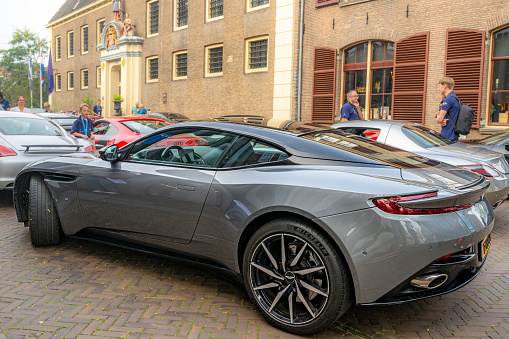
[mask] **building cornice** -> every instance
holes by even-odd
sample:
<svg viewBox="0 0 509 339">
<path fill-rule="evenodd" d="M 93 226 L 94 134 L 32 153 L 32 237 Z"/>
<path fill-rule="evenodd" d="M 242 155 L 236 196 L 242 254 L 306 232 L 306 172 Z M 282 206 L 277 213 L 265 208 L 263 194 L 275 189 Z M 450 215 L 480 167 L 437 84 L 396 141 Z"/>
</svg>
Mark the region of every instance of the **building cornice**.
<svg viewBox="0 0 509 339">
<path fill-rule="evenodd" d="M 62 17 L 52 22 L 49 23 L 44 27 L 49 29 L 62 24 L 66 22 L 70 21 L 77 17 L 82 15 L 88 12 L 90 12 L 100 7 L 103 7 L 111 4 L 111 0 L 99 0 L 87 6 L 81 8 L 68 14 L 68 15 Z"/>
</svg>

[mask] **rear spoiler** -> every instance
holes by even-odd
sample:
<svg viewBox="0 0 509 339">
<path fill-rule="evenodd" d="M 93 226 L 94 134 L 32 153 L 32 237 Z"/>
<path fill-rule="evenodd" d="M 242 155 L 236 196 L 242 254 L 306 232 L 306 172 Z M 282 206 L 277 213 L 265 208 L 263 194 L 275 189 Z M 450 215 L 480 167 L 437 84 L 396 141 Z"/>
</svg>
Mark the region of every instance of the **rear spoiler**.
<svg viewBox="0 0 509 339">
<path fill-rule="evenodd" d="M 29 152 L 30 148 L 75 148 L 77 152 L 78 150 L 84 146 L 82 145 L 21 145 L 21 147 L 26 147 L 25 152 Z M 40 151 L 49 151 L 46 149 L 42 150 Z M 55 150 L 55 152 L 60 151 L 62 150 Z"/>
</svg>

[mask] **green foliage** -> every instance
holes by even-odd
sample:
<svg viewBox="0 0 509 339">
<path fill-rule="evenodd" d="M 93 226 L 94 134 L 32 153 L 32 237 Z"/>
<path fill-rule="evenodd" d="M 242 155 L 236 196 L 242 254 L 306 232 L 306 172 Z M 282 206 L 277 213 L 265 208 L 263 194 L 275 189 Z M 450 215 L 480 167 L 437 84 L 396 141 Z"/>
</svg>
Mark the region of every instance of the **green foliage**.
<svg viewBox="0 0 509 339">
<path fill-rule="evenodd" d="M 27 29 L 16 29 L 13 33 L 9 48 L 0 50 L 0 89 L 3 93 L 5 98 L 10 101 L 12 107 L 17 105 L 16 100 L 18 96 L 25 96 L 27 107 L 39 107 L 40 103 L 40 65 L 37 61 L 42 62 L 36 58 L 39 54 L 40 44 L 42 44 L 43 55 L 48 55 L 48 43 L 46 39 L 41 39 L 37 34 L 33 33 Z M 37 78 L 33 78 L 33 105 L 30 101 L 30 88 L 28 75 L 30 48 L 32 48 L 32 68 L 33 74 L 37 74 Z M 42 103 L 48 101 L 46 88 L 47 84 L 43 90 Z M 48 75 L 44 76 L 47 80 Z"/>
<path fill-rule="evenodd" d="M 91 107 L 93 107 L 95 103 L 96 102 L 94 98 L 93 98 L 88 95 L 82 99 L 82 102 L 87 104 Z"/>
<path fill-rule="evenodd" d="M 124 98 L 120 95 L 113 95 L 113 101 L 119 101 L 123 102 L 124 100 Z"/>
</svg>

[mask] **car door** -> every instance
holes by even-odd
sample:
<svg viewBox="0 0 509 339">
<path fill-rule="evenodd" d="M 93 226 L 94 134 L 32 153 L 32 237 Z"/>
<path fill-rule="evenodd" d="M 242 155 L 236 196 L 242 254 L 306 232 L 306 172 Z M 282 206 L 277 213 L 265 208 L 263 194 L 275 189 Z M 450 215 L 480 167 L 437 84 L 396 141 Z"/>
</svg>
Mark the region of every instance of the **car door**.
<svg viewBox="0 0 509 339">
<path fill-rule="evenodd" d="M 81 205 L 88 227 L 97 228 L 118 233 L 128 237 L 151 241 L 188 243 L 192 238 L 210 187 L 215 175 L 218 161 L 236 138 L 233 134 L 210 129 L 194 128 L 179 128 L 162 132 L 140 140 L 132 146 L 124 160 L 111 163 L 99 159 L 87 164 L 80 173 L 78 184 L 78 192 Z"/>
</svg>

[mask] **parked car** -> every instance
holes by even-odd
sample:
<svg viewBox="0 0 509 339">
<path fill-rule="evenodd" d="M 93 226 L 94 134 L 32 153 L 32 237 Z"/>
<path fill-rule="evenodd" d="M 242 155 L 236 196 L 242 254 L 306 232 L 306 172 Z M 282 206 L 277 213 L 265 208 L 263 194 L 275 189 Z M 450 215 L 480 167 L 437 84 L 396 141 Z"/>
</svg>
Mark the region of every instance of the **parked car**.
<svg viewBox="0 0 509 339">
<path fill-rule="evenodd" d="M 53 122 L 34 114 L 2 111 L 0 117 L 0 190 L 8 189 L 12 189 L 16 175 L 28 164 L 32 162 L 64 154 L 68 154 L 76 152 L 89 152 L 95 150 L 95 146 L 85 140 L 72 138 L 62 127 Z"/>
<path fill-rule="evenodd" d="M 41 113 L 37 113 L 37 115 L 42 116 L 51 120 L 55 122 L 64 128 L 66 131 L 70 132 L 74 122 L 79 116 L 71 114 L 63 113 L 52 113 L 45 112 Z"/>
<path fill-rule="evenodd" d="M 462 142 L 467 144 L 471 144 L 476 146 L 486 148 L 504 154 L 507 160 L 509 161 L 509 130 L 504 130 L 483 138 L 481 139 L 471 139 L 459 140 Z"/>
<path fill-rule="evenodd" d="M 189 121 L 192 120 L 188 117 L 182 114 L 176 113 L 164 113 L 150 112 L 146 114 L 141 115 L 143 114 L 132 115 L 135 116 L 144 116 L 157 118 L 162 119 L 169 122 L 173 124 L 181 122 Z"/>
<path fill-rule="evenodd" d="M 337 122 L 330 127 L 358 135 L 365 136 L 370 135 L 372 139 L 378 131 L 377 141 L 433 159 L 448 163 L 484 175 L 491 183 L 486 195 L 491 205 L 495 208 L 509 196 L 509 164 L 502 154 L 486 149 L 461 143 L 456 143 L 441 137 L 439 133 L 419 124 L 405 121 L 383 120 Z"/>
<path fill-rule="evenodd" d="M 116 144 L 121 147 L 134 140 L 157 129 L 170 125 L 171 124 L 161 119 L 142 116 L 117 116 L 119 117 L 102 118 L 94 121 L 93 128 L 93 132 L 95 136 L 96 146 L 99 149 L 107 145 Z"/>
<path fill-rule="evenodd" d="M 33 164 L 24 169 L 16 179 L 14 199 L 18 220 L 28 226 L 32 243 L 36 246 L 56 245 L 63 235 L 101 241 L 170 256 L 215 266 L 243 281 L 253 302 L 274 326 L 298 334 L 318 332 L 331 324 L 353 304 L 399 303 L 443 294 L 464 286 L 479 273 L 488 252 L 495 215 L 484 195 L 490 183 L 481 175 L 341 131 L 306 125 L 306 132 L 287 128 L 283 130 L 220 122 L 188 122 L 165 127 L 119 148 L 116 144 L 103 148 L 100 157 L 60 157 Z M 185 142 L 204 139 L 207 143 Z M 178 139 L 184 146 L 175 144 L 172 139 Z"/>
</svg>

